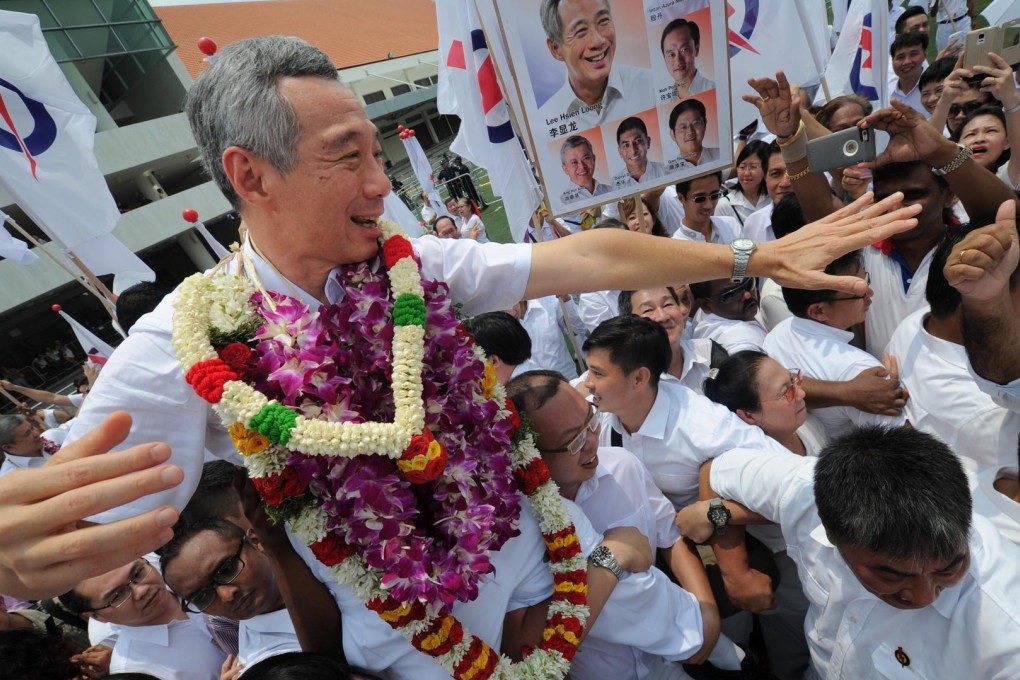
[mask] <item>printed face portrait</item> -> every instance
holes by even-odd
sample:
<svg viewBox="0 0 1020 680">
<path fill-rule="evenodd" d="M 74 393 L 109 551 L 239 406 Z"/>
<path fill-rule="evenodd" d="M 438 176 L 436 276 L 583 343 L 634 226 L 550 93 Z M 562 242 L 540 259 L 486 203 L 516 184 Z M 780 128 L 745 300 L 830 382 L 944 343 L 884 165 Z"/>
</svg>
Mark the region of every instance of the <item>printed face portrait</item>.
<svg viewBox="0 0 1020 680">
<path fill-rule="evenodd" d="M 618 149 L 621 158 L 625 163 L 628 173 L 640 176 L 645 171 L 650 140 L 648 135 L 636 127 L 627 130 L 619 134 Z"/>
<path fill-rule="evenodd" d="M 693 79 L 696 71 L 696 58 L 699 53 L 699 48 L 688 26 L 684 25 L 674 29 L 664 36 L 662 43 L 662 54 L 666 67 L 674 81 L 678 84 L 685 86 Z"/>
<path fill-rule="evenodd" d="M 586 100 L 585 93 L 598 92 L 600 97 L 607 83 L 616 48 L 616 34 L 608 0 L 562 0 L 557 7 L 562 36 L 560 43 L 548 39 L 547 44 L 552 56 L 566 65 L 569 81 L 575 92 L 582 100 Z"/>
<path fill-rule="evenodd" d="M 707 124 L 704 113 L 696 108 L 688 108 L 678 116 L 671 130 L 671 137 L 679 149 L 682 156 L 686 158 L 700 154 L 702 150 Z"/>
<path fill-rule="evenodd" d="M 593 190 L 595 182 L 594 175 L 596 158 L 590 145 L 586 143 L 576 145 L 561 151 L 562 167 L 564 172 L 572 182 L 578 186 Z"/>
</svg>

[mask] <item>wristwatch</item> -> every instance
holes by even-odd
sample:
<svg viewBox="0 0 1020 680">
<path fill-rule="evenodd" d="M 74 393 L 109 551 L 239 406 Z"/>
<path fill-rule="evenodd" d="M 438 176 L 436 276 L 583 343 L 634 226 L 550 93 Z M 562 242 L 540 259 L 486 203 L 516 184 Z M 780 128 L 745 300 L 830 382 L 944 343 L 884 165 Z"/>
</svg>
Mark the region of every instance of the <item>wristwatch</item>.
<svg viewBox="0 0 1020 680">
<path fill-rule="evenodd" d="M 947 164 L 941 167 L 932 167 L 932 173 L 939 176 L 944 176 L 958 169 L 967 159 L 971 157 L 973 153 L 970 148 L 961 144 L 957 144 L 959 151 Z"/>
<path fill-rule="evenodd" d="M 618 580 L 622 578 L 624 573 L 616 558 L 610 549 L 604 545 L 598 545 L 591 553 L 588 557 L 588 561 L 595 566 L 608 569 L 616 576 Z"/>
<path fill-rule="evenodd" d="M 737 238 L 729 244 L 734 255 L 734 261 L 732 274 L 730 281 L 737 283 L 744 281 L 746 269 L 752 253 L 756 250 L 756 244 L 748 238 Z"/>
<path fill-rule="evenodd" d="M 709 508 L 706 515 L 715 528 L 715 535 L 720 536 L 725 535 L 727 527 L 731 519 L 732 515 L 731 511 L 725 507 L 721 498 L 714 498 L 709 503 Z"/>
</svg>

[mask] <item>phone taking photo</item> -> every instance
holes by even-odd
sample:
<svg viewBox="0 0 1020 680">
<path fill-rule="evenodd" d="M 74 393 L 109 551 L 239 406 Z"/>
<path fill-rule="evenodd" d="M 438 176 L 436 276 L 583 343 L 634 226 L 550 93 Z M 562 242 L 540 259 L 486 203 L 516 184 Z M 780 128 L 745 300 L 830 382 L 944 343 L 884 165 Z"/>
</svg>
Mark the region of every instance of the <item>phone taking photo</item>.
<svg viewBox="0 0 1020 680">
<path fill-rule="evenodd" d="M 846 167 L 861 162 L 870 161 L 876 159 L 876 148 L 875 137 L 871 130 L 852 127 L 845 130 L 808 141 L 807 146 L 808 165 L 812 173 L 824 172 L 837 168 Z"/>
</svg>

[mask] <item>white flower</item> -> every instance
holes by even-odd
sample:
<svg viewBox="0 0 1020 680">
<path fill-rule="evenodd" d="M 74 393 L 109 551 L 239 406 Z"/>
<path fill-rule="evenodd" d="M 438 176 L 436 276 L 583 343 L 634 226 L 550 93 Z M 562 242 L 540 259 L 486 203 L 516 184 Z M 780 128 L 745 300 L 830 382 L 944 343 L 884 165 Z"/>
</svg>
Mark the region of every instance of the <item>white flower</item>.
<svg viewBox="0 0 1020 680">
<path fill-rule="evenodd" d="M 225 333 L 232 333 L 255 316 L 249 300 L 255 291 L 254 287 L 248 278 L 224 273 L 220 273 L 211 278 L 211 297 L 208 312 L 210 326 Z"/>
</svg>

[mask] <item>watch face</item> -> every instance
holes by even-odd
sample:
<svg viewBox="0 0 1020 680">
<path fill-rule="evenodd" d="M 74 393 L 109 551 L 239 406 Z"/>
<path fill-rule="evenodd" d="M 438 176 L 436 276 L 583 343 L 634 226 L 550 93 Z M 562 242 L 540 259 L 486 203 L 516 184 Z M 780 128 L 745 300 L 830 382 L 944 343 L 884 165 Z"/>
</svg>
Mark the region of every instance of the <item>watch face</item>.
<svg viewBox="0 0 1020 680">
<path fill-rule="evenodd" d="M 754 242 L 749 239 L 744 238 L 740 238 L 735 240 L 731 243 L 732 247 L 739 250 L 750 250 L 754 248 Z"/>
</svg>

